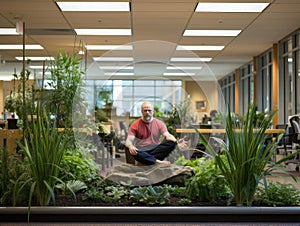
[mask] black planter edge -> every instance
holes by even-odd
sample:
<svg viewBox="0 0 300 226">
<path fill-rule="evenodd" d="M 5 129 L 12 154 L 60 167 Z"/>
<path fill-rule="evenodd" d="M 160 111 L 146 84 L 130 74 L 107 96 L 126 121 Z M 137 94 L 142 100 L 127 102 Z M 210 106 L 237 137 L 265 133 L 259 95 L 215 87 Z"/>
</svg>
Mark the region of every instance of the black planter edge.
<svg viewBox="0 0 300 226">
<path fill-rule="evenodd" d="M 214 207 L 210 206 L 208 207 L 31 207 L 30 214 L 30 222 L 300 222 L 300 207 Z M 27 220 L 28 207 L 0 207 L 0 222 L 26 222 Z"/>
</svg>

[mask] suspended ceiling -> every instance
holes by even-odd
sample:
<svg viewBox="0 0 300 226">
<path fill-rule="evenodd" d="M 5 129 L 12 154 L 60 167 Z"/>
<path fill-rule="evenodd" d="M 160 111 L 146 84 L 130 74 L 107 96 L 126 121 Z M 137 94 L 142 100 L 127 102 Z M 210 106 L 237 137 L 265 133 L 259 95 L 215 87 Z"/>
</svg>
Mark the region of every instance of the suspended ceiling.
<svg viewBox="0 0 300 226">
<path fill-rule="evenodd" d="M 261 13 L 202 13 L 194 11 L 199 1 L 191 0 L 130 0 L 130 12 L 62 12 L 54 0 L 0 0 L 0 28 L 15 28 L 17 21 L 24 21 L 26 30 L 26 44 L 40 44 L 45 50 L 26 50 L 26 56 L 56 56 L 59 49 L 70 54 L 77 53 L 82 46 L 89 45 L 122 45 L 133 44 L 133 50 L 127 51 L 95 51 L 89 50 L 83 58 L 83 64 L 87 71 L 87 78 L 118 78 L 122 79 L 131 78 L 160 78 L 168 65 L 174 66 L 170 61 L 170 57 L 211 57 L 212 61 L 204 63 L 185 63 L 190 66 L 201 66 L 192 76 L 197 80 L 207 80 L 217 78 L 221 78 L 249 61 L 259 54 L 272 47 L 272 45 L 300 27 L 300 0 L 233 0 L 229 2 L 269 2 L 269 6 Z M 114 56 L 133 57 L 135 61 L 119 63 L 115 62 L 106 63 L 105 66 L 113 65 L 126 66 L 132 66 L 133 76 L 115 75 L 108 77 L 107 72 L 101 69 L 101 63 L 93 61 L 93 57 L 102 57 L 110 57 Z M 0 76 L 10 76 L 15 70 L 19 71 L 23 64 L 16 60 L 15 56 L 22 56 L 22 50 L 0 50 Z M 241 33 L 235 37 L 191 37 L 183 36 L 183 32 L 187 29 L 241 29 Z M 78 36 L 74 30 L 78 28 L 130 28 L 132 35 L 128 36 Z M 225 45 L 221 51 L 176 51 L 176 45 Z M 23 36 L 12 36 L 0 36 L 0 44 L 23 44 Z M 191 76 L 170 76 L 167 78 L 187 79 Z M 204 2 L 228 2 L 223 0 L 215 1 L 208 0 Z M 41 65 L 41 62 L 31 62 L 31 65 Z"/>
</svg>

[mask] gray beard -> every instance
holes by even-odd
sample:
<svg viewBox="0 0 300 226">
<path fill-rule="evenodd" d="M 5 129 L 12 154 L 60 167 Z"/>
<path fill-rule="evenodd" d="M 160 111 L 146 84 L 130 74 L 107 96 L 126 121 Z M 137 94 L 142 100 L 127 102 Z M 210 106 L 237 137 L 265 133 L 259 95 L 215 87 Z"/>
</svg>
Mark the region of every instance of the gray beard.
<svg viewBox="0 0 300 226">
<path fill-rule="evenodd" d="M 144 119 L 145 121 L 150 122 L 152 118 L 151 116 L 148 116 L 144 117 Z"/>
</svg>

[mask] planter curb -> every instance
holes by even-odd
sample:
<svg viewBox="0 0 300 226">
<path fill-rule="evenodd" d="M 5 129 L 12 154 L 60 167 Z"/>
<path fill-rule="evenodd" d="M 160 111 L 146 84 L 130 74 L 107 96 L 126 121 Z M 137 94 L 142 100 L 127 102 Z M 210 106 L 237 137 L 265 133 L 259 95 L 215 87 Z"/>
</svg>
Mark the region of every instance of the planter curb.
<svg viewBox="0 0 300 226">
<path fill-rule="evenodd" d="M 214 207 L 211 206 L 207 207 L 31 207 L 30 214 L 30 222 L 95 222 L 99 221 L 104 222 L 157 222 L 193 222 L 197 221 L 216 222 L 294 222 L 300 222 L 300 207 Z M 28 207 L 0 207 L 0 217 L 2 222 L 26 222 Z"/>
</svg>

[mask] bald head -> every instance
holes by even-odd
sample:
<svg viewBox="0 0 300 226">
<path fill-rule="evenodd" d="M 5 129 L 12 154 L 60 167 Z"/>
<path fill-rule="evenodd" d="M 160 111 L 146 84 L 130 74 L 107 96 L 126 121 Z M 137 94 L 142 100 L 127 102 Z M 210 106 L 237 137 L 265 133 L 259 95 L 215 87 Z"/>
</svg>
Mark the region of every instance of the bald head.
<svg viewBox="0 0 300 226">
<path fill-rule="evenodd" d="M 150 102 L 145 102 L 141 105 L 141 109 L 142 111 L 144 107 L 151 107 L 152 110 L 152 103 Z"/>
<path fill-rule="evenodd" d="M 144 121 L 149 122 L 152 120 L 153 114 L 153 110 L 152 103 L 150 102 L 144 102 L 141 106 L 141 112 L 143 117 L 142 118 Z"/>
</svg>

